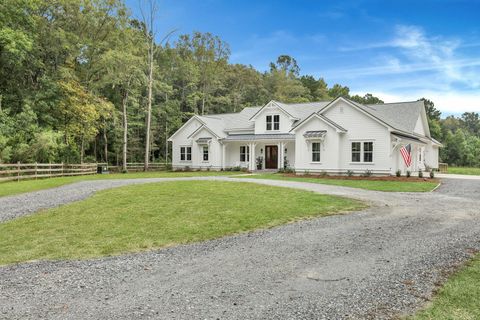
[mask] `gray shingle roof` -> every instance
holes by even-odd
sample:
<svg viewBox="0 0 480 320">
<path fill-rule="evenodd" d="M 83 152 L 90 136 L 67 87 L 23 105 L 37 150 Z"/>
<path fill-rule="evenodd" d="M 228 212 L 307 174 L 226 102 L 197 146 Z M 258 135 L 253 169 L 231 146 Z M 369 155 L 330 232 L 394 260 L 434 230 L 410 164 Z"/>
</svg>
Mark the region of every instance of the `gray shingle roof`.
<svg viewBox="0 0 480 320">
<path fill-rule="evenodd" d="M 389 126 L 401 132 L 412 134 L 419 116 L 424 106 L 422 101 L 403 102 L 382 104 L 365 105 L 351 101 L 349 101 L 358 107 Z M 241 129 L 254 130 L 254 124 L 250 119 L 263 107 L 248 107 L 237 113 L 214 114 L 202 116 L 198 116 L 215 134 L 222 138 L 228 137 L 227 131 L 233 129 Z M 320 113 L 324 108 L 333 101 L 326 101 L 288 104 L 276 101 L 274 102 L 292 116 L 300 120 L 294 122 L 294 127 L 314 113 L 316 113 L 321 116 L 327 121 L 342 131 L 347 131 L 342 127 Z"/>
<path fill-rule="evenodd" d="M 318 131 L 306 131 L 303 135 L 304 137 L 309 138 L 316 138 L 320 137 L 320 138 L 326 135 L 327 131 L 325 130 L 320 130 Z"/>
</svg>

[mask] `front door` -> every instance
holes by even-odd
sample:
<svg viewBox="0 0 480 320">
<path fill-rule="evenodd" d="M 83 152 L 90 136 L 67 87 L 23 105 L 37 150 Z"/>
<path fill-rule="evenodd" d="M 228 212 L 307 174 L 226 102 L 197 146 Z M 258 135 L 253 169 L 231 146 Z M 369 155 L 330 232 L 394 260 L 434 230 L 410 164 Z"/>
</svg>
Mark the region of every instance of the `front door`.
<svg viewBox="0 0 480 320">
<path fill-rule="evenodd" d="M 278 167 L 278 146 L 265 146 L 266 157 L 265 160 L 265 168 L 268 169 L 277 169 Z"/>
</svg>

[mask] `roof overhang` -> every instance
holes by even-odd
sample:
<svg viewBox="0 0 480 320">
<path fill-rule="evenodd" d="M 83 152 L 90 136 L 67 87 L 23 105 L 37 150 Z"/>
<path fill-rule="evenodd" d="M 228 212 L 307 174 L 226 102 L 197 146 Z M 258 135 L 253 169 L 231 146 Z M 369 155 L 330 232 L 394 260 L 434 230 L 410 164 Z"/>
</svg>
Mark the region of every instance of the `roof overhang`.
<svg viewBox="0 0 480 320">
<path fill-rule="evenodd" d="M 312 114 L 300 122 L 294 127 L 290 130 L 290 132 L 294 131 L 302 126 L 306 123 L 311 119 L 313 118 L 317 118 L 335 129 L 337 132 L 341 133 L 345 133 L 348 131 L 342 127 L 326 117 L 320 114 L 316 113 L 312 113 Z"/>
<path fill-rule="evenodd" d="M 230 135 L 222 139 L 222 141 L 227 142 L 239 141 L 240 142 L 251 141 L 249 142 L 258 141 L 276 141 L 295 140 L 295 135 L 293 134 L 238 134 L 234 135 Z"/>
<path fill-rule="evenodd" d="M 277 101 L 272 100 L 266 104 L 255 113 L 249 120 L 250 121 L 254 121 L 261 112 L 266 108 L 271 107 L 275 107 L 282 111 L 287 117 L 293 120 L 299 120 L 299 118 L 293 116 L 289 113 L 276 102 Z"/>
<path fill-rule="evenodd" d="M 390 133 L 396 138 L 401 141 L 407 141 L 413 143 L 426 145 L 427 143 L 423 141 L 419 138 L 412 136 L 403 134 L 401 133 L 394 132 Z"/>
<path fill-rule="evenodd" d="M 218 139 L 219 138 L 221 138 L 217 135 L 209 128 L 204 124 L 200 126 L 190 134 L 187 138 L 189 139 L 193 137 L 197 134 L 203 129 L 204 129 L 210 133 L 211 134 Z"/>
</svg>

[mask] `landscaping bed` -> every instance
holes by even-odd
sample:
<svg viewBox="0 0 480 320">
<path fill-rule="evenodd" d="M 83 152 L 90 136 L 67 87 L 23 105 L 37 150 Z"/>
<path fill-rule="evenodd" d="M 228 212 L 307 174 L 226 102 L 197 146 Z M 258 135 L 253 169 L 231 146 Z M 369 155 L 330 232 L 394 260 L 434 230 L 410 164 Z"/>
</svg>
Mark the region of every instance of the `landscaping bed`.
<svg viewBox="0 0 480 320">
<path fill-rule="evenodd" d="M 348 180 L 355 180 L 378 181 L 394 181 L 417 182 L 431 182 L 440 183 L 439 179 L 435 178 L 430 178 L 424 177 L 422 178 L 410 176 L 412 177 L 400 176 L 401 177 L 393 176 L 356 176 L 324 175 L 318 174 L 320 175 L 315 175 L 309 174 L 299 175 L 292 173 L 286 173 L 282 176 L 289 177 L 299 177 L 312 178 L 325 179 Z"/>
</svg>

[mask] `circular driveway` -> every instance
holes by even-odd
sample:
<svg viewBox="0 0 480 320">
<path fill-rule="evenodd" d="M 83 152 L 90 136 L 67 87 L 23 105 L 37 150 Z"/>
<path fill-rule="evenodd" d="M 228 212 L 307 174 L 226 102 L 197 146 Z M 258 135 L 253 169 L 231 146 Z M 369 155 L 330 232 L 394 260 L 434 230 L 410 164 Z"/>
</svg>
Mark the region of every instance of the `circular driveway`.
<svg viewBox="0 0 480 320">
<path fill-rule="evenodd" d="M 372 207 L 360 212 L 314 219 L 211 241 L 135 254 L 83 261 L 36 262 L 0 267 L 0 318 L 10 319 L 39 318 L 64 319 L 121 319 L 142 318 L 175 319 L 277 319 L 281 318 L 314 319 L 390 318 L 414 311 L 428 301 L 436 282 L 444 279 L 446 271 L 466 260 L 480 247 L 480 200 L 479 195 L 480 181 L 445 179 L 441 187 L 431 193 L 388 193 L 289 181 L 222 178 L 209 177 L 194 179 L 240 181 L 298 188 L 323 193 L 347 196 L 372 202 Z M 161 179 L 149 179 L 145 181 L 91 181 L 28 194 L 29 202 L 24 204 L 25 195 L 0 198 L 0 207 L 8 202 L 13 211 L 3 210 L 0 214 L 4 221 L 47 207 L 65 203 L 62 192 L 73 201 L 89 196 L 93 191 L 131 183 L 155 182 Z"/>
</svg>

